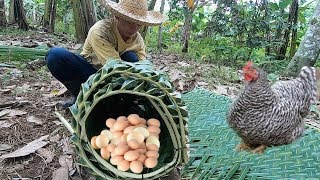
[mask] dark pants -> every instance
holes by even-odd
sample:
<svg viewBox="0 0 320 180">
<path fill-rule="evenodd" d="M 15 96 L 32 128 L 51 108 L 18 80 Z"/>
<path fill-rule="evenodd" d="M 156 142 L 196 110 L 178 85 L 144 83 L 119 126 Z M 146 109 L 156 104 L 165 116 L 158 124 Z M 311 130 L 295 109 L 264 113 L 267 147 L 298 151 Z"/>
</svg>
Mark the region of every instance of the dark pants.
<svg viewBox="0 0 320 180">
<path fill-rule="evenodd" d="M 97 72 L 94 66 L 86 61 L 83 57 L 77 54 L 71 52 L 63 48 L 54 47 L 56 48 L 51 48 L 45 58 L 48 68 L 54 77 L 64 84 L 71 93 L 72 95 L 77 96 L 80 90 L 81 83 L 85 82 L 89 77 L 91 75 Z M 125 61 L 132 62 L 137 62 L 138 60 L 136 53 L 130 51 L 121 55 L 121 59 Z"/>
</svg>

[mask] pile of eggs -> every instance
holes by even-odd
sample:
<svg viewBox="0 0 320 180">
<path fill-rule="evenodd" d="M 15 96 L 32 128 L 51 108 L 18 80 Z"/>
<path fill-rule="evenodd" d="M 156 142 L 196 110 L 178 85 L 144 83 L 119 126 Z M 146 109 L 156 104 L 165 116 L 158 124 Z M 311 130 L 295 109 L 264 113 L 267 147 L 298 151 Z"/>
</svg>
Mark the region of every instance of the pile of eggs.
<svg viewBox="0 0 320 180">
<path fill-rule="evenodd" d="M 156 119 L 152 118 L 147 121 L 136 114 L 131 114 L 127 117 L 123 116 L 119 116 L 117 119 L 109 118 L 106 121 L 106 125 L 109 129 L 102 130 L 100 134 L 91 138 L 91 146 L 95 149 L 100 149 L 100 154 L 102 158 L 109 161 L 112 165 L 116 165 L 118 170 L 124 171 L 128 171 L 129 169 L 134 173 L 141 173 L 144 167 L 149 168 L 153 168 L 157 165 L 158 161 L 160 144 L 159 137 L 160 131 L 160 121 Z"/>
</svg>

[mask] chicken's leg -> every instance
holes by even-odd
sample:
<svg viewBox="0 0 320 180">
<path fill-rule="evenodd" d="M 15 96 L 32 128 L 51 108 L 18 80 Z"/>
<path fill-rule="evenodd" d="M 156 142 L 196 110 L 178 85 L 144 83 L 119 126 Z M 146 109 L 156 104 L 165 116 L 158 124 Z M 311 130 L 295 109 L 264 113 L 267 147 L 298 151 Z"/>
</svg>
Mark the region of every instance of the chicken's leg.
<svg viewBox="0 0 320 180">
<path fill-rule="evenodd" d="M 249 147 L 251 146 L 243 142 L 241 142 L 238 146 L 237 144 L 236 150 L 241 151 L 247 150 L 251 150 L 253 148 Z"/>
<path fill-rule="evenodd" d="M 257 153 L 262 154 L 267 147 L 268 146 L 262 145 L 261 145 L 257 147 L 250 152 L 255 153 Z"/>
</svg>

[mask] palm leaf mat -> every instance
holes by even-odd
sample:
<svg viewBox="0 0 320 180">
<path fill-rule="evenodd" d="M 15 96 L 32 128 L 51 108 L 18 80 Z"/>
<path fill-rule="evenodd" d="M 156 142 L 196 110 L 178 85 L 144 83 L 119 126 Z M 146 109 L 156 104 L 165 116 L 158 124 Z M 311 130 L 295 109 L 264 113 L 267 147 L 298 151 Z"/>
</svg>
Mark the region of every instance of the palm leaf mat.
<svg viewBox="0 0 320 180">
<path fill-rule="evenodd" d="M 227 124 L 225 118 L 231 102 L 227 97 L 216 95 L 204 89 L 196 89 L 183 95 L 183 99 L 187 105 L 190 113 L 189 126 L 190 150 L 190 160 L 182 170 L 182 179 L 285 179 L 307 179 L 314 178 L 318 179 L 320 176 L 320 133 L 312 128 L 307 128 L 303 137 L 292 144 L 268 148 L 263 154 L 254 154 L 242 151 L 238 152 L 234 150 L 240 139 Z"/>
</svg>

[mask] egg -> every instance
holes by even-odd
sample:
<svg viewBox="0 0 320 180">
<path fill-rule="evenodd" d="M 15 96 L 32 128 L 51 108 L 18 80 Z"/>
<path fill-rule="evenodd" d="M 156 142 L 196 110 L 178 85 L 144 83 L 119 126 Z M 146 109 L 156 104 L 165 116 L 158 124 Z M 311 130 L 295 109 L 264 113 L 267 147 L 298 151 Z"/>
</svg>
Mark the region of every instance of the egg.
<svg viewBox="0 0 320 180">
<path fill-rule="evenodd" d="M 96 141 L 96 145 L 98 148 L 102 148 L 107 146 L 109 144 L 109 140 L 107 136 L 103 134 L 101 134 L 97 136 Z"/>
<path fill-rule="evenodd" d="M 149 133 L 160 134 L 161 131 L 159 127 L 155 126 L 149 126 L 148 128 L 147 126 L 147 131 L 148 129 Z"/>
<path fill-rule="evenodd" d="M 158 140 L 159 138 L 159 134 L 152 133 L 151 132 L 149 136 L 155 136 Z"/>
<path fill-rule="evenodd" d="M 108 151 L 106 147 L 105 148 L 101 148 L 100 151 L 101 157 L 106 160 L 108 160 L 110 157 L 110 152 Z"/>
<path fill-rule="evenodd" d="M 96 140 L 97 136 L 93 136 L 91 139 L 91 145 L 93 149 L 99 149 L 99 148 L 96 144 Z"/>
<path fill-rule="evenodd" d="M 100 134 L 103 134 L 107 136 L 110 142 L 113 138 L 113 137 L 112 133 L 108 130 L 104 129 L 106 130 L 102 130 Z"/>
<path fill-rule="evenodd" d="M 117 155 L 123 155 L 129 150 L 129 146 L 127 145 L 119 145 L 114 149 L 114 153 Z"/>
<path fill-rule="evenodd" d="M 144 127 L 136 127 L 133 131 L 133 132 L 137 132 L 143 135 L 145 139 L 146 138 L 150 135 L 150 134 L 148 130 Z"/>
<path fill-rule="evenodd" d="M 145 148 L 139 148 L 141 149 L 136 149 L 136 151 L 140 154 L 145 154 L 147 152 Z"/>
<path fill-rule="evenodd" d="M 143 164 L 139 161 L 134 161 L 130 162 L 130 169 L 133 173 L 137 173 L 138 174 L 142 172 L 143 170 Z"/>
<path fill-rule="evenodd" d="M 136 127 L 134 126 L 129 126 L 125 129 L 124 129 L 123 133 L 127 134 L 133 131 Z"/>
<path fill-rule="evenodd" d="M 128 121 L 127 117 L 123 116 L 119 116 L 117 119 L 117 121 Z"/>
<path fill-rule="evenodd" d="M 128 121 L 120 120 L 121 121 L 117 120 L 112 127 L 115 131 L 122 131 L 126 128 L 128 127 L 129 123 Z"/>
<path fill-rule="evenodd" d="M 121 131 L 113 131 L 112 134 L 113 138 L 118 139 L 123 135 L 123 132 Z"/>
<path fill-rule="evenodd" d="M 141 121 L 139 115 L 135 114 L 130 114 L 127 118 L 130 123 L 130 124 L 135 125 L 140 124 Z"/>
<path fill-rule="evenodd" d="M 118 162 L 117 166 L 118 170 L 125 171 L 129 170 L 130 166 L 130 163 L 128 161 L 124 160 L 123 160 L 119 162 Z"/>
<path fill-rule="evenodd" d="M 140 118 L 140 124 L 145 125 L 147 124 L 147 122 L 144 118 Z"/>
<path fill-rule="evenodd" d="M 141 133 L 137 132 L 132 132 L 128 134 L 127 138 L 127 142 L 133 139 L 135 139 L 140 143 L 142 143 L 144 141 L 144 137 Z"/>
<path fill-rule="evenodd" d="M 149 136 L 146 140 L 146 146 L 151 145 L 149 144 L 154 144 L 158 146 L 159 149 L 160 145 L 160 142 L 158 138 L 154 136 Z"/>
<path fill-rule="evenodd" d="M 147 155 L 141 154 L 140 154 L 138 159 L 136 160 L 142 163 L 143 165 L 147 157 L 145 156 Z"/>
<path fill-rule="evenodd" d="M 114 144 L 108 144 L 107 149 L 109 152 L 113 152 L 116 147 L 116 145 Z"/>
<path fill-rule="evenodd" d="M 121 141 L 121 139 L 119 138 L 113 138 L 111 142 L 111 144 L 113 144 L 118 145 Z"/>
<path fill-rule="evenodd" d="M 129 151 L 124 154 L 124 159 L 128 161 L 133 161 L 138 159 L 139 157 L 139 153 L 137 151 L 133 150 Z"/>
<path fill-rule="evenodd" d="M 112 118 L 108 118 L 106 121 L 106 126 L 110 128 L 113 126 L 116 121 L 116 120 Z"/>
<path fill-rule="evenodd" d="M 152 157 L 148 158 L 147 158 L 144 163 L 145 167 L 150 168 L 154 168 L 157 164 L 158 162 L 156 158 Z"/>
<path fill-rule="evenodd" d="M 127 139 L 127 135 L 129 134 L 126 133 L 124 134 L 122 134 L 122 136 L 120 138 L 121 141 L 125 142 Z"/>
<path fill-rule="evenodd" d="M 110 163 L 113 165 L 117 165 L 120 161 L 124 160 L 124 157 L 122 156 L 115 156 L 110 158 Z"/>
<path fill-rule="evenodd" d="M 150 144 L 147 146 L 146 147 L 148 151 L 159 151 L 159 149 L 157 145 L 153 144 Z"/>
<path fill-rule="evenodd" d="M 140 148 L 141 147 L 141 143 L 140 143 L 135 139 L 131 139 L 133 140 L 128 141 L 128 146 L 132 149 L 134 150 Z"/>
<path fill-rule="evenodd" d="M 148 126 L 153 126 L 160 127 L 160 121 L 154 118 L 152 118 L 148 120 L 147 123 Z"/>
<path fill-rule="evenodd" d="M 149 157 L 153 157 L 157 159 L 159 157 L 159 153 L 156 151 L 147 151 L 145 155 L 147 156 L 145 157 L 151 158 Z"/>
</svg>

